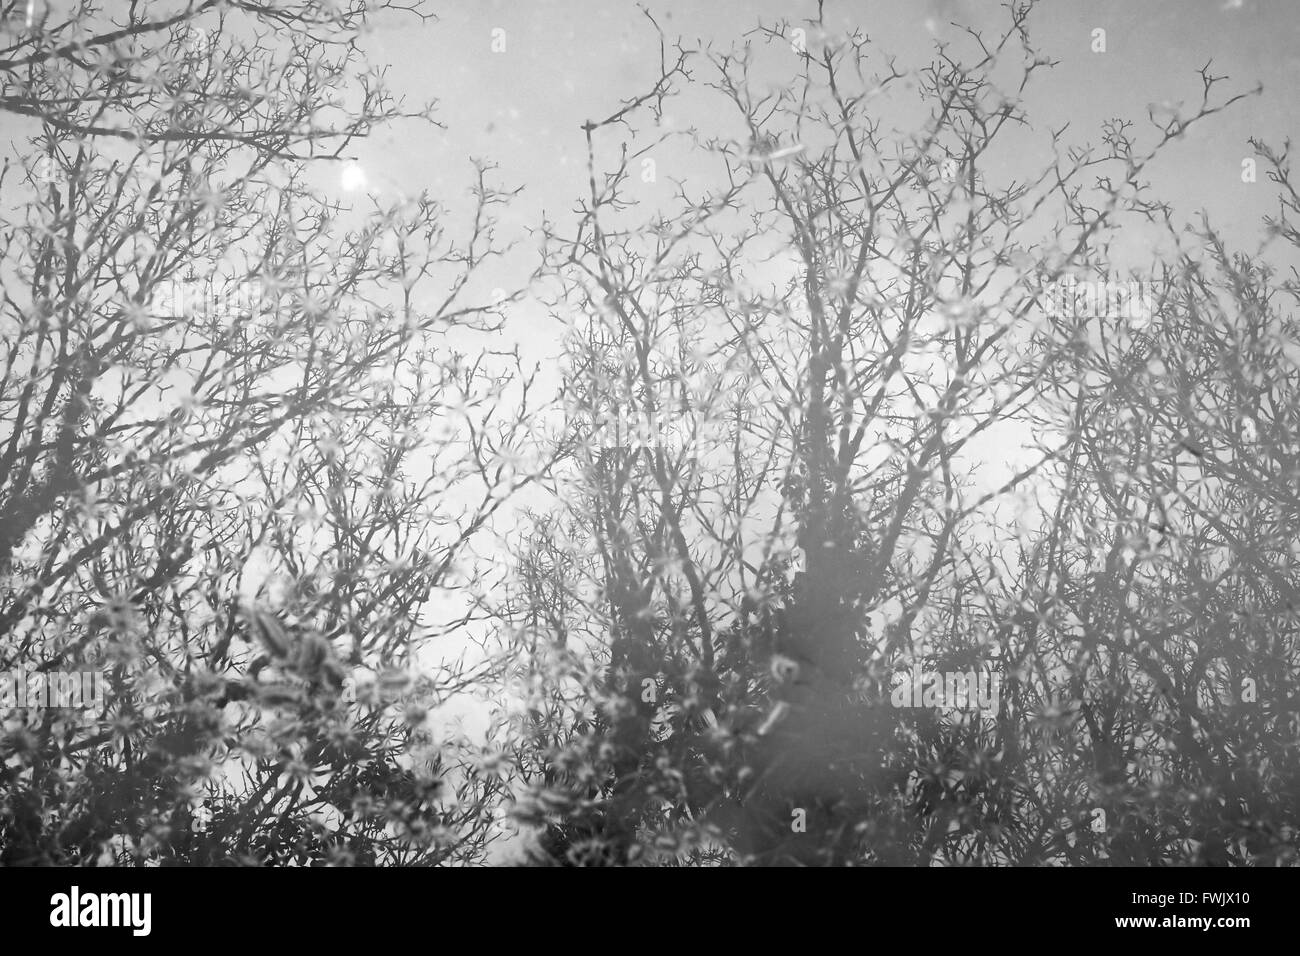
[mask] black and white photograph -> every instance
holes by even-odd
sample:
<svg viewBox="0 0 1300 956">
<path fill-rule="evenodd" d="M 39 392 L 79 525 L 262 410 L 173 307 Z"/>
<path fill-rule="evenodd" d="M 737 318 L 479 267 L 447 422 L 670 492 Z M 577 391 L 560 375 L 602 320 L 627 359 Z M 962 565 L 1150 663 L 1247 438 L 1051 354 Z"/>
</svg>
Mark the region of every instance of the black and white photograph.
<svg viewBox="0 0 1300 956">
<path fill-rule="evenodd" d="M 1161 925 L 1227 934 L 1252 925 L 1248 885 L 1167 874 L 1297 868 L 1300 831 L 1300 175 L 1291 168 L 1300 119 L 1300 3 L 1265 0 L 0 0 L 0 866 L 58 870 L 31 923 L 148 936 L 148 899 L 111 889 L 165 885 L 161 869 L 852 868 L 1034 870 L 1028 888 L 1064 870 L 1128 871 L 1089 916 L 1116 937 Z M 114 883 L 99 871 L 152 871 L 151 883 Z"/>
</svg>

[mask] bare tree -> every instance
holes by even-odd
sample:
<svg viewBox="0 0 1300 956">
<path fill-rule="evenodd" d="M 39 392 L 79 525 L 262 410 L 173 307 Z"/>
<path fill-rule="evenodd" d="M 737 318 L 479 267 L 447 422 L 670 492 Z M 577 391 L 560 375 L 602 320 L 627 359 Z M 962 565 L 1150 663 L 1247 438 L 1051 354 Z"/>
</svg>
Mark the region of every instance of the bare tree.
<svg viewBox="0 0 1300 956">
<path fill-rule="evenodd" d="M 504 304 L 473 302 L 467 289 L 504 248 L 494 234 L 495 210 L 510 197 L 479 167 L 467 229 L 458 239 L 446 205 L 426 196 L 365 212 L 343 209 L 306 185 L 305 162 L 337 156 L 377 124 L 407 115 L 361 58 L 354 40 L 376 4 L 209 2 L 79 6 L 64 20 L 42 19 L 6 36 L 0 49 L 0 110 L 32 121 L 29 144 L 0 180 L 5 370 L 0 386 L 0 667 L 26 674 L 91 671 L 107 678 L 104 712 L 36 708 L 6 728 L 0 772 L 0 853 L 6 863 L 273 861 L 422 862 L 477 858 L 493 834 L 494 777 L 477 774 L 481 755 L 469 742 L 434 737 L 427 714 L 480 679 L 485 666 L 438 651 L 441 639 L 474 626 L 486 580 L 470 549 L 514 490 L 530 479 L 514 452 L 527 416 L 527 382 L 510 376 L 515 359 L 483 348 Z"/>
<path fill-rule="evenodd" d="M 1142 173 L 1170 140 L 1239 97 L 1207 98 L 1200 109 L 1141 149 L 1127 124 L 1108 125 L 1098 146 L 1067 146 L 1060 133 L 1036 135 L 1019 103 L 1030 83 L 1051 64 L 1029 41 L 1030 4 L 1013 4 L 997 37 L 969 31 L 958 48 L 940 43 L 928 67 L 902 72 L 863 35 L 833 36 L 822 19 L 759 28 L 740 49 L 699 59 L 665 54 L 657 87 L 587 130 L 592 183 L 574 232 L 547 231 L 558 312 L 575 316 L 567 394 L 576 449 L 570 473 L 571 530 L 544 523 L 526 570 L 526 597 L 565 614 L 529 614 L 524 629 L 551 635 L 534 641 L 533 674 L 526 733 L 549 749 L 531 765 L 536 788 L 520 815 L 543 831 L 538 859 L 574 863 L 674 862 L 825 863 L 1040 860 L 1042 847 L 1023 835 L 1050 779 L 1020 777 L 1028 763 L 1002 767 L 1040 717 L 1020 700 L 996 716 L 891 707 L 891 676 L 901 669 L 1014 672 L 1024 616 L 999 585 L 1015 546 L 998 533 L 997 509 L 1058 467 L 1072 447 L 1065 431 L 1048 432 L 1009 480 L 981 487 L 983 443 L 998 428 L 1030 434 L 1054 385 L 1077 369 L 1078 341 L 1045 333 L 1047 292 L 1060 277 L 1096 265 L 1123 216 L 1158 217 Z M 609 172 L 600 171 L 596 142 L 634 119 L 657 120 L 665 97 L 687 82 L 709 89 L 733 116 L 733 136 L 690 134 L 691 146 L 719 165 L 694 191 L 682 184 L 674 210 L 639 214 L 632 175 L 646 155 L 665 167 L 679 142 L 634 128 Z M 1007 169 L 999 149 L 1032 156 L 1034 142 L 1051 158 L 1037 167 Z M 762 82 L 794 60 L 797 82 Z M 1072 825 L 1042 815 L 1052 840 Z M 554 559 L 590 540 L 581 560 Z"/>
<path fill-rule="evenodd" d="M 1289 690 L 1295 669 L 1295 365 L 1294 283 L 1269 264 L 1294 244 L 1286 229 L 1295 204 L 1284 157 L 1256 144 L 1281 192 L 1281 216 L 1266 225 L 1270 240 L 1252 253 L 1232 253 L 1209 224 L 1187 234 L 1164 211 L 1160 218 L 1171 239 L 1183 237 L 1178 258 L 1153 278 L 1148 310 L 1138 315 L 1076 312 L 1059 317 L 1047 335 L 1081 342 L 1074 361 L 1055 385 L 1060 420 L 1072 422 L 1055 512 L 1042 538 L 1023 562 L 1018 603 L 1030 610 L 1024 631 L 1009 643 L 1027 676 L 1023 693 L 1040 697 L 1050 675 L 1061 689 L 1053 715 L 1061 745 L 1025 758 L 1033 777 L 1055 781 L 1039 791 L 1042 832 L 1028 857 L 1132 865 L 1276 863 L 1294 858 L 1294 696 Z M 1051 817 L 1073 820 L 1047 840 Z"/>
</svg>

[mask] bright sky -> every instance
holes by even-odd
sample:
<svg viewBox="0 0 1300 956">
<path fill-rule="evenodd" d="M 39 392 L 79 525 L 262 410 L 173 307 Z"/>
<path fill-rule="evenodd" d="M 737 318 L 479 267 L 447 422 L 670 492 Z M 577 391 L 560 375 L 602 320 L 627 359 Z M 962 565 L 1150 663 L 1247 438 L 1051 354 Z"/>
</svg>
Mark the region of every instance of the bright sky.
<svg viewBox="0 0 1300 956">
<path fill-rule="evenodd" d="M 439 21 L 421 25 L 390 15 L 367 42 L 375 62 L 389 64 L 390 84 L 413 102 L 436 96 L 445 131 L 421 130 L 410 124 L 388 128 L 357 151 L 373 189 L 464 190 L 470 154 L 498 164 L 504 181 L 526 186 L 516 214 L 529 223 L 544 209 L 554 215 L 569 209 L 584 185 L 582 121 L 610 114 L 620 99 L 641 93 L 656 76 L 658 40 L 632 0 L 482 0 L 436 5 Z M 1043 130 L 1070 123 L 1072 132 L 1095 139 L 1102 120 L 1116 115 L 1144 122 L 1148 104 L 1172 101 L 1194 106 L 1200 95 L 1199 68 L 1212 59 L 1215 75 L 1228 74 L 1235 90 L 1263 83 L 1264 94 L 1215 119 L 1170 152 L 1152 180 L 1177 208 L 1190 212 L 1203 207 L 1223 223 L 1248 224 L 1273 202 L 1268 183 L 1242 184 L 1239 173 L 1251 134 L 1278 144 L 1298 130 L 1294 103 L 1300 88 L 1300 10 L 1293 0 L 1043 0 L 1029 27 L 1037 45 L 1061 64 L 1038 83 L 1028 102 L 1030 118 Z M 859 27 L 907 66 L 927 63 L 936 38 L 954 38 L 948 20 L 992 30 L 1006 21 L 996 0 L 826 0 L 827 20 L 832 26 Z M 647 0 L 646 6 L 670 37 L 681 34 L 689 45 L 726 48 L 759 22 L 788 18 L 793 25 L 815 12 L 814 0 Z M 1093 53 L 1093 29 L 1106 29 L 1106 53 Z"/>
<path fill-rule="evenodd" d="M 633 0 L 480 0 L 434 4 L 439 20 L 424 24 L 394 14 L 383 18 L 365 44 L 374 63 L 387 65 L 389 83 L 412 104 L 437 98 L 441 131 L 413 123 L 394 124 L 358 146 L 354 163 L 330 169 L 344 199 L 392 198 L 424 189 L 463 209 L 474 156 L 496 164 L 500 184 L 525 187 L 507 215 L 502 235 L 535 227 L 545 215 L 565 226 L 586 187 L 584 121 L 609 116 L 623 100 L 645 92 L 657 76 L 659 39 Z M 1181 103 L 1185 112 L 1195 111 L 1202 94 L 1198 70 L 1212 60 L 1213 74 L 1229 76 L 1215 94 L 1242 92 L 1261 84 L 1264 91 L 1197 126 L 1147 171 L 1152 187 L 1186 221 L 1204 210 L 1230 240 L 1254 246 L 1261 216 L 1276 209 L 1274 188 L 1260 172 L 1257 183 L 1242 183 L 1242 161 L 1252 154 L 1246 139 L 1254 135 L 1277 147 L 1297 132 L 1296 95 L 1300 90 L 1300 9 L 1294 0 L 1041 0 L 1029 26 L 1035 46 L 1060 64 L 1038 74 L 1025 103 L 1034 130 L 1019 161 L 1035 171 L 1050 159 L 1044 148 L 1048 132 L 1069 125 L 1066 142 L 1098 142 L 1103 121 L 1115 117 L 1134 120 L 1143 150 L 1153 142 L 1147 107 Z M 830 29 L 862 29 L 905 70 L 929 63 L 936 40 L 963 41 L 962 23 L 992 35 L 1007 23 L 1000 0 L 825 0 Z M 681 36 L 686 46 L 725 50 L 762 22 L 799 24 L 816 13 L 816 0 L 644 0 L 669 39 Z M 533 299 L 514 305 L 505 338 L 520 344 L 527 361 L 545 363 L 557 353 L 562 330 Z M 691 179 L 711 168 L 712 159 L 665 152 L 657 156 L 659 192 L 633 181 L 649 211 L 673 178 Z M 716 121 L 725 136 L 730 118 L 705 93 L 689 92 L 667 106 L 678 125 Z M 523 237 L 517 254 L 490 275 L 483 288 L 519 288 L 537 264 L 535 241 Z M 1005 431 L 999 443 L 989 481 L 998 483 L 1012 472 L 1017 438 Z M 779 57 L 765 79 L 776 86 L 790 83 L 799 65 L 791 52 L 785 74 Z M 1144 236 L 1131 230 L 1123 236 L 1140 263 L 1150 260 Z M 616 150 L 621 133 L 606 131 L 606 146 Z M 1098 30 L 1105 30 L 1105 52 L 1094 52 Z M 712 79 L 710 66 L 700 61 L 696 78 Z M 628 136 L 630 151 L 646 144 Z"/>
<path fill-rule="evenodd" d="M 510 211 L 507 227 L 532 228 L 544 215 L 563 223 L 586 186 L 584 120 L 608 116 L 622 100 L 645 92 L 658 74 L 658 37 L 632 0 L 482 0 L 435 5 L 439 20 L 421 26 L 404 17 L 386 16 L 366 43 L 374 62 L 389 64 L 388 82 L 413 103 L 437 97 L 444 131 L 409 123 L 389 127 L 358 148 L 356 162 L 335 174 L 352 195 L 394 196 L 426 189 L 449 201 L 463 201 L 473 155 L 497 164 L 501 183 L 525 187 Z M 1066 141 L 1097 143 L 1102 122 L 1113 117 L 1132 119 L 1144 148 L 1152 142 L 1148 106 L 1179 104 L 1193 112 L 1202 95 L 1198 70 L 1212 60 L 1212 73 L 1229 77 L 1215 94 L 1242 92 L 1261 84 L 1264 92 L 1197 126 L 1147 171 L 1154 190 L 1185 220 L 1204 210 L 1232 241 L 1254 244 L 1260 217 L 1276 208 L 1274 189 L 1261 173 L 1256 183 L 1242 183 L 1242 161 L 1252 154 L 1246 139 L 1254 135 L 1278 147 L 1297 132 L 1296 93 L 1300 91 L 1300 10 L 1294 0 L 1041 0 L 1029 26 L 1035 46 L 1060 64 L 1039 75 L 1025 102 L 1035 132 L 1021 160 L 1036 167 L 1050 158 L 1041 148 L 1048 131 L 1069 125 Z M 905 70 L 929 63 L 936 40 L 961 41 L 961 23 L 993 34 L 1007 23 L 998 0 L 825 0 L 830 29 L 862 29 Z M 816 13 L 816 0 L 646 0 L 645 6 L 671 39 L 680 35 L 687 46 L 727 49 L 758 24 L 786 19 L 794 26 Z M 534 301 L 514 307 L 508 337 L 521 343 L 529 360 L 543 360 L 557 351 L 561 330 Z M 687 93 L 667 108 L 680 122 L 729 121 L 698 93 Z M 492 281 L 506 288 L 522 284 L 536 263 L 534 242 L 525 239 L 517 256 Z M 708 159 L 660 155 L 657 176 L 663 181 L 704 173 Z M 793 52 L 783 76 L 779 59 L 767 82 L 788 84 L 798 69 Z M 1146 260 L 1142 237 L 1129 232 L 1135 252 Z M 1105 31 L 1105 52 L 1094 52 L 1098 29 Z M 710 79 L 710 67 L 700 62 L 696 77 Z M 615 149 L 620 132 L 606 140 Z"/>
</svg>

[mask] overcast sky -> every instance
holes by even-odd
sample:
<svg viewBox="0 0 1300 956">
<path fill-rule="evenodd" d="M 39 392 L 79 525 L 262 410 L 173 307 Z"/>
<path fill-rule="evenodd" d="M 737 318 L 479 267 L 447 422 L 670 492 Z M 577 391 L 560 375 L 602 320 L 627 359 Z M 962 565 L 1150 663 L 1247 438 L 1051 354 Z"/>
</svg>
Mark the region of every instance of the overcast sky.
<svg viewBox="0 0 1300 956">
<path fill-rule="evenodd" d="M 364 187 L 355 168 L 346 173 L 353 198 L 394 196 L 426 189 L 449 202 L 466 194 L 473 155 L 498 165 L 500 183 L 525 188 L 509 213 L 509 228 L 535 227 L 544 213 L 563 224 L 586 185 L 583 121 L 609 116 L 623 100 L 646 91 L 658 75 L 658 37 L 633 0 L 480 0 L 435 4 L 439 19 L 422 25 L 408 17 L 386 16 L 366 42 L 374 63 L 388 64 L 390 85 L 414 103 L 436 96 L 442 130 L 405 122 L 385 129 L 356 149 Z M 1242 161 L 1252 153 L 1246 139 L 1255 135 L 1278 147 L 1297 131 L 1296 94 L 1300 89 L 1300 5 L 1293 0 L 1041 0 L 1028 26 L 1034 46 L 1060 64 L 1037 75 L 1024 103 L 1034 130 L 1023 134 L 1025 172 L 1050 162 L 1046 131 L 1069 125 L 1068 143 L 1098 142 L 1103 121 L 1115 117 L 1134 120 L 1142 152 L 1155 141 L 1146 115 L 1151 104 L 1180 104 L 1193 113 L 1202 93 L 1198 70 L 1211 61 L 1214 75 L 1226 75 L 1219 97 L 1263 85 L 1263 91 L 1193 128 L 1184 141 L 1172 144 L 1148 171 L 1153 190 L 1185 221 L 1203 211 L 1235 242 L 1254 245 L 1260 235 L 1259 218 L 1276 207 L 1274 187 L 1264 179 L 1242 183 Z M 964 25 L 995 35 L 1008 21 L 1001 3 L 990 0 L 826 0 L 827 28 L 865 31 L 879 50 L 896 55 L 900 71 L 925 66 L 940 39 L 961 50 Z M 743 41 L 759 22 L 800 24 L 816 13 L 816 0 L 646 0 L 645 6 L 670 38 L 680 36 L 687 47 L 723 50 Z M 509 337 L 521 343 L 529 360 L 544 361 L 558 350 L 561 330 L 533 300 L 512 309 Z M 667 106 L 679 125 L 717 123 L 723 136 L 731 120 L 708 93 L 689 91 Z M 709 159 L 665 152 L 659 159 L 660 196 L 666 196 L 667 180 L 703 174 Z M 518 255 L 492 281 L 514 289 L 536 265 L 535 244 L 525 240 Z M 797 55 L 765 60 L 769 84 L 792 83 L 800 66 Z M 1094 30 L 1105 30 L 1105 52 L 1094 52 Z M 696 79 L 711 79 L 709 66 L 699 62 Z M 649 208 L 657 194 L 647 189 L 643 198 Z M 648 143 L 629 135 L 631 149 Z M 343 171 L 330 167 L 339 188 Z M 614 149 L 621 131 L 606 138 Z"/>
<path fill-rule="evenodd" d="M 544 213 L 562 223 L 585 188 L 583 121 L 608 116 L 622 100 L 643 93 L 657 76 L 658 37 L 633 0 L 466 0 L 436 4 L 437 20 L 422 24 L 408 16 L 386 15 L 365 43 L 373 63 L 387 65 L 390 85 L 412 103 L 436 97 L 442 130 L 407 121 L 384 129 L 356 148 L 357 166 L 328 170 L 345 203 L 427 191 L 447 201 L 463 200 L 471 179 L 470 156 L 496 163 L 500 184 L 525 187 L 506 218 L 511 230 L 536 226 Z M 1264 92 L 1211 119 L 1167 151 L 1149 171 L 1152 186 L 1186 220 L 1203 210 L 1236 242 L 1256 242 L 1259 217 L 1276 206 L 1271 183 L 1242 183 L 1241 170 L 1252 134 L 1278 146 L 1296 131 L 1296 94 L 1300 89 L 1300 8 L 1294 0 L 1042 0 L 1029 24 L 1034 44 L 1060 65 L 1039 75 L 1025 102 L 1035 132 L 1023 158 L 1039 167 L 1051 158 L 1042 148 L 1048 130 L 1070 125 L 1067 141 L 1097 143 L 1102 122 L 1111 117 L 1132 118 L 1150 146 L 1149 105 L 1180 102 L 1193 111 L 1202 93 L 1198 69 L 1211 60 L 1213 74 L 1229 76 L 1223 92 L 1245 91 L 1261 83 Z M 828 27 L 864 30 L 880 50 L 897 55 L 900 69 L 923 67 L 933 56 L 935 40 L 962 41 L 960 23 L 992 33 L 1007 23 L 1001 3 L 990 0 L 826 0 Z M 760 21 L 799 24 L 816 12 L 815 0 L 649 0 L 644 4 L 670 38 L 681 35 L 686 45 L 721 50 L 740 42 Z M 512 335 L 531 357 L 544 361 L 559 341 L 559 331 L 534 302 L 515 307 Z M 492 283 L 516 289 L 536 265 L 535 244 L 527 241 L 506 268 L 492 275 Z M 714 116 L 700 93 L 689 92 L 668 107 L 691 125 Z M 660 181 L 692 177 L 691 161 L 663 155 L 658 170 Z M 768 82 L 790 82 L 800 66 L 791 52 L 784 77 L 779 62 Z M 1106 30 L 1106 52 L 1093 52 L 1095 29 Z M 709 69 L 701 62 L 696 77 L 708 78 Z"/>
<path fill-rule="evenodd" d="M 410 124 L 385 130 L 358 152 L 376 183 L 410 190 L 464 185 L 466 156 L 477 155 L 498 163 L 505 179 L 528 187 L 521 211 L 568 209 L 582 184 L 583 120 L 608 115 L 620 99 L 642 92 L 657 67 L 657 37 L 631 0 L 479 0 L 438 4 L 439 20 L 419 26 L 408 18 L 387 17 L 368 42 L 375 61 L 390 64 L 391 85 L 414 101 L 436 95 L 446 131 L 420 131 Z M 1042 129 L 1070 122 L 1079 135 L 1094 135 L 1102 120 L 1116 115 L 1143 121 L 1148 104 L 1182 100 L 1193 106 L 1201 91 L 1197 70 L 1212 58 L 1215 74 L 1228 74 L 1234 89 L 1264 85 L 1263 95 L 1220 117 L 1166 158 L 1157 183 L 1180 208 L 1201 208 L 1235 221 L 1263 211 L 1270 198 L 1267 183 L 1252 189 L 1240 183 L 1240 161 L 1248 152 L 1246 137 L 1257 134 L 1278 143 L 1296 131 L 1296 94 L 1300 89 L 1300 10 L 1294 0 L 1043 0 L 1031 22 L 1031 35 L 1044 52 L 1061 62 L 1029 96 L 1030 118 Z M 992 30 L 1006 21 L 995 0 L 827 0 L 828 24 L 862 29 L 906 66 L 928 63 L 936 37 L 953 37 L 952 21 Z M 794 25 L 816 11 L 813 0 L 650 0 L 645 5 L 670 36 L 680 35 L 691 45 L 726 48 L 757 24 L 786 18 Z M 1107 53 L 1092 52 L 1092 30 L 1106 29 Z M 506 51 L 492 53 L 494 29 L 505 29 Z M 799 64 L 792 54 L 789 65 L 792 77 Z"/>
</svg>

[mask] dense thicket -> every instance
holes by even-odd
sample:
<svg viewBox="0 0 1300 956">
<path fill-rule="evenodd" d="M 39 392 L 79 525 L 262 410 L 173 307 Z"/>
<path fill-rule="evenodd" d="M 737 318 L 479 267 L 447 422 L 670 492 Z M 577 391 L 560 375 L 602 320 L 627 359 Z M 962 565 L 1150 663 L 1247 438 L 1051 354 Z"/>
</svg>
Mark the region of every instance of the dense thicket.
<svg viewBox="0 0 1300 956">
<path fill-rule="evenodd" d="M 1031 4 L 1012 4 L 996 37 L 972 33 L 906 72 L 862 35 L 831 35 L 821 21 L 765 26 L 725 54 L 664 45 L 659 83 L 584 127 L 590 185 L 571 220 L 546 221 L 533 295 L 567 326 L 562 387 L 546 406 L 492 340 L 516 297 L 471 295 L 503 248 L 494 213 L 510 197 L 479 167 L 469 216 L 425 195 L 361 216 L 312 189 L 309 172 L 385 121 L 432 119 L 393 100 L 354 42 L 376 4 L 210 0 L 111 8 L 85 0 L 65 18 L 23 23 L 0 47 L 0 108 L 21 156 L 0 178 L 0 670 L 24 676 L 92 671 L 105 679 L 104 709 L 10 708 L 0 741 L 0 863 L 462 863 L 511 858 L 556 865 L 1041 864 L 1294 863 L 1300 778 L 1297 618 L 1300 554 L 1300 332 L 1293 315 L 1299 203 L 1285 150 L 1251 144 L 1281 201 L 1256 248 L 1238 251 L 1152 194 L 1148 168 L 1178 137 L 1243 98 L 1207 71 L 1199 105 L 1143 129 L 1115 121 L 1090 145 L 1035 127 L 1023 103 L 1053 64 L 1030 42 Z M 900 706 L 900 687 L 918 673 L 969 674 L 991 681 L 983 706 Z M 498 704 L 485 738 L 469 740 L 440 717 L 466 695 Z M 638 197 L 649 159 L 692 171 L 667 203 Z M 702 106 L 717 128 L 675 131 L 663 111 L 680 98 Z"/>
</svg>

